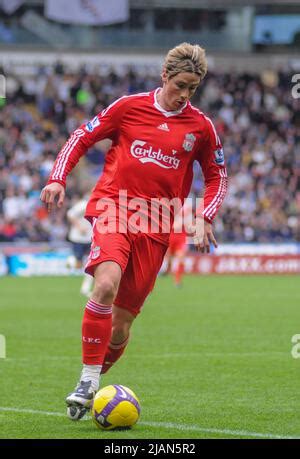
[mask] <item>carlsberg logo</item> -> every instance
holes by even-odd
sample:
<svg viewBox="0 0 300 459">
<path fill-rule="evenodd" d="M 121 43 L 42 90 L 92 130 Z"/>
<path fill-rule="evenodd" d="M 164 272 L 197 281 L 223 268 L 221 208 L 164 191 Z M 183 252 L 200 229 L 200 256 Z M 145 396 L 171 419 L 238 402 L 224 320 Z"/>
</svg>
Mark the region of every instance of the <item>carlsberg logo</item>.
<svg viewBox="0 0 300 459">
<path fill-rule="evenodd" d="M 140 140 L 136 140 L 132 143 L 130 151 L 133 157 L 137 158 L 140 162 L 145 163 L 151 162 L 163 168 L 168 169 L 178 169 L 180 163 L 179 159 L 175 157 L 176 152 L 173 150 L 173 156 L 170 156 L 163 153 L 161 149 L 155 151 L 152 146 L 145 146 L 147 142 Z"/>
</svg>

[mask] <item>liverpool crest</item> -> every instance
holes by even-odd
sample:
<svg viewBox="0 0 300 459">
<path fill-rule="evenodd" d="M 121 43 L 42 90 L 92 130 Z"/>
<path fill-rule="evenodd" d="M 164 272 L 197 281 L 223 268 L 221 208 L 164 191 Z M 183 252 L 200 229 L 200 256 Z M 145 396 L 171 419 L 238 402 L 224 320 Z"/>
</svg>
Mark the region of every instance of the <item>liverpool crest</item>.
<svg viewBox="0 0 300 459">
<path fill-rule="evenodd" d="M 185 138 L 182 145 L 185 150 L 189 152 L 190 151 L 193 149 L 196 138 L 193 134 L 189 133 L 185 135 Z"/>
<path fill-rule="evenodd" d="M 99 257 L 100 253 L 100 248 L 101 247 L 97 246 L 93 248 L 92 248 L 90 256 L 92 260 L 97 259 Z"/>
</svg>

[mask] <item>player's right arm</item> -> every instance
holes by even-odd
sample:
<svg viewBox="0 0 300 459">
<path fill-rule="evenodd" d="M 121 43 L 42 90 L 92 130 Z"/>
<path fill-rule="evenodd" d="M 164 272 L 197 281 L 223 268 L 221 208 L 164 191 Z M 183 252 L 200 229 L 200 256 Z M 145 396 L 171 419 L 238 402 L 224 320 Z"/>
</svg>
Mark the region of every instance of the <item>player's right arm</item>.
<svg viewBox="0 0 300 459">
<path fill-rule="evenodd" d="M 128 99 L 126 96 L 117 100 L 109 106 L 87 123 L 82 125 L 72 133 L 68 140 L 60 151 L 57 157 L 46 185 L 41 192 L 40 198 L 46 205 L 49 213 L 55 206 L 62 207 L 65 196 L 66 179 L 68 175 L 76 165 L 81 157 L 85 154 L 89 148 L 97 142 L 103 139 L 108 138 L 115 140 L 118 134 L 121 119 L 126 109 Z"/>
</svg>

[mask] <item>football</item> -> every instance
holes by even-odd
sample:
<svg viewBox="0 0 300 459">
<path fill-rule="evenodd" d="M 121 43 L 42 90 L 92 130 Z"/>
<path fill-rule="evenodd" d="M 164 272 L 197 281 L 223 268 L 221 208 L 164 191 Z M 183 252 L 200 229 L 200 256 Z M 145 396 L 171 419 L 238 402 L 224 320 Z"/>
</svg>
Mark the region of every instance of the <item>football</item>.
<svg viewBox="0 0 300 459">
<path fill-rule="evenodd" d="M 104 430 L 123 429 L 129 429 L 137 422 L 140 416 L 140 403 L 134 392 L 130 389 L 121 385 L 109 385 L 99 390 L 95 396 L 92 407 L 92 418 L 97 427 Z"/>
</svg>

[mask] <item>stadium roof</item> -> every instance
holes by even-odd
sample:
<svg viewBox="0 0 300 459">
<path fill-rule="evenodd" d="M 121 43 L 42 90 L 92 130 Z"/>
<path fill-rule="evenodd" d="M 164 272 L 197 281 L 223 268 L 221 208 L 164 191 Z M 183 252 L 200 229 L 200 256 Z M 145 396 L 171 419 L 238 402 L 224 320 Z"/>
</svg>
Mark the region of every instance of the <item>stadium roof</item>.
<svg viewBox="0 0 300 459">
<path fill-rule="evenodd" d="M 246 6 L 243 0 L 172 0 L 129 0 L 130 6 L 136 8 L 152 8 L 150 7 L 170 8 L 174 7 L 179 8 L 210 8 L 208 9 L 220 8 L 224 9 L 238 6 L 242 7 L 249 6 L 278 5 L 286 6 L 291 5 L 299 5 L 299 0 L 252 0 L 248 0 Z M 44 4 L 46 0 L 26 0 L 26 3 L 32 5 Z"/>
<path fill-rule="evenodd" d="M 243 0 L 177 0 L 129 0 L 130 6 L 133 7 L 145 8 L 148 7 L 159 7 L 196 8 L 206 8 L 211 9 L 216 8 L 220 8 L 224 9 L 238 6 L 242 7 L 251 6 L 276 5 L 280 5 L 284 6 L 291 5 L 299 5 L 299 0 L 255 0 L 248 0 L 246 5 Z"/>
</svg>

